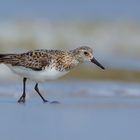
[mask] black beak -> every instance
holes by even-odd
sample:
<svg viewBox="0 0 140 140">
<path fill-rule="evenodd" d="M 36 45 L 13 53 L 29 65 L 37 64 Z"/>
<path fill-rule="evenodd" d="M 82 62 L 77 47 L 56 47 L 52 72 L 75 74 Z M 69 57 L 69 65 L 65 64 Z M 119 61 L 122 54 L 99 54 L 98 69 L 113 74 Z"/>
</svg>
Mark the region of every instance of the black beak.
<svg viewBox="0 0 140 140">
<path fill-rule="evenodd" d="M 100 67 L 100 68 L 105 69 L 94 57 L 91 59 L 91 62 L 95 64 Z"/>
</svg>

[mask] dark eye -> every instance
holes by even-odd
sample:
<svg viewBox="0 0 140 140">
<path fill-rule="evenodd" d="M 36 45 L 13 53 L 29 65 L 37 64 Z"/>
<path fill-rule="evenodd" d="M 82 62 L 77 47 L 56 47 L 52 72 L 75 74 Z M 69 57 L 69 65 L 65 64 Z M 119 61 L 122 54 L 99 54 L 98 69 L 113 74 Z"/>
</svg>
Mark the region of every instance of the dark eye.
<svg viewBox="0 0 140 140">
<path fill-rule="evenodd" d="M 88 56 L 89 55 L 88 52 L 87 53 L 85 50 L 84 55 Z"/>
</svg>

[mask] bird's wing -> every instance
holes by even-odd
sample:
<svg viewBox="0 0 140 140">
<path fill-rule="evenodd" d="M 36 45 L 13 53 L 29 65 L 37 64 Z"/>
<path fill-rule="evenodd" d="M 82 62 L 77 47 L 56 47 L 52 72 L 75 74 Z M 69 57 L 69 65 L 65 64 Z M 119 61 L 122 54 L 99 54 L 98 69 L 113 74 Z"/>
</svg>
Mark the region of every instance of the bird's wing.
<svg viewBox="0 0 140 140">
<path fill-rule="evenodd" d="M 5 63 L 8 63 L 12 65 L 13 66 L 21 66 L 32 69 L 38 71 L 43 70 L 41 69 L 45 69 L 46 66 L 49 66 L 49 61 L 50 61 L 47 54 L 44 53 L 31 51 L 31 52 L 24 53 L 22 54 L 18 54 L 10 55 L 2 59 L 5 59 Z"/>
</svg>

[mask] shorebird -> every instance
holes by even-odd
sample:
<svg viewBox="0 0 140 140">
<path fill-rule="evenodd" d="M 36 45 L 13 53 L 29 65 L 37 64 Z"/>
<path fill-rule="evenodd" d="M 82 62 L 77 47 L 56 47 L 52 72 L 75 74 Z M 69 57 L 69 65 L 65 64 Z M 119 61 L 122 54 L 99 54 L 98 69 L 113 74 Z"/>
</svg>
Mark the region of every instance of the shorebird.
<svg viewBox="0 0 140 140">
<path fill-rule="evenodd" d="M 19 98 L 18 103 L 25 103 L 26 91 L 26 83 L 27 79 L 31 80 L 36 82 L 35 86 L 35 90 L 44 102 L 50 102 L 44 98 L 40 92 L 38 87 L 38 83 L 56 79 L 67 74 L 70 70 L 74 68 L 78 65 L 85 62 L 91 62 L 103 69 L 105 69 L 93 56 L 93 50 L 89 47 L 85 46 L 81 46 L 81 47 L 71 50 L 67 51 L 59 50 L 37 50 L 29 51 L 25 53 L 15 54 L 0 54 L 0 63 L 2 63 L 6 65 L 16 74 L 22 77 L 23 79 L 23 93 L 21 97 Z"/>
</svg>

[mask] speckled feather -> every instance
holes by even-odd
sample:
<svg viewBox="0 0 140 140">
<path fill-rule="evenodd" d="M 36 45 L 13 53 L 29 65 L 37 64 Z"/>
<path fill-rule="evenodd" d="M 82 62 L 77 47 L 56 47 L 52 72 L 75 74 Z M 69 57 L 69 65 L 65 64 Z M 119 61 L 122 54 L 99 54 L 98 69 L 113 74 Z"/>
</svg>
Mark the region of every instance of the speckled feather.
<svg viewBox="0 0 140 140">
<path fill-rule="evenodd" d="M 30 51 L 26 53 L 18 54 L 10 54 L 0 55 L 0 62 L 7 64 L 11 64 L 13 66 L 21 66 L 32 69 L 38 71 L 42 70 L 49 66 L 54 67 L 57 69 L 55 70 L 63 71 L 67 71 L 76 66 L 78 62 L 74 56 L 73 51 L 69 51 L 53 50 L 33 50 L 35 51 Z"/>
</svg>

